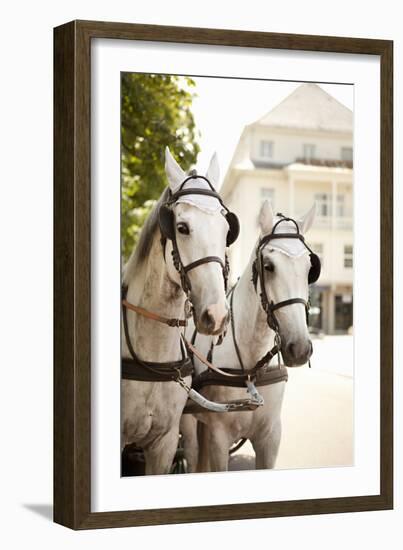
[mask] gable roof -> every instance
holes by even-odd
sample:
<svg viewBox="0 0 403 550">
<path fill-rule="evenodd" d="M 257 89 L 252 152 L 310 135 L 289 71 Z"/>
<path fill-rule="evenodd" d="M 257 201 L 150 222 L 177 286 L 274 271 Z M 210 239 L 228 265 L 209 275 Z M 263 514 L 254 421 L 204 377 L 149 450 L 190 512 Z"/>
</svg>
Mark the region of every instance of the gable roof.
<svg viewBox="0 0 403 550">
<path fill-rule="evenodd" d="M 272 110 L 254 123 L 256 125 L 281 128 L 287 128 L 344 132 L 352 132 L 353 128 L 353 115 L 352 111 L 343 105 L 319 86 L 319 85 L 311 83 L 305 83 L 300 86 Z"/>
</svg>

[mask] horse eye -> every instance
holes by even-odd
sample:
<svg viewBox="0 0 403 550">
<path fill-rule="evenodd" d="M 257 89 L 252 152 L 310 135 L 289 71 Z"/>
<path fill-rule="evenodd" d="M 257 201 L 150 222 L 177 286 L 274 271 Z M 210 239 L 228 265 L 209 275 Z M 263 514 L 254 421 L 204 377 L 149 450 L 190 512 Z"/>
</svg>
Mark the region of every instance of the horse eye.
<svg viewBox="0 0 403 550">
<path fill-rule="evenodd" d="M 269 272 L 274 272 L 274 264 L 270 262 L 264 265 L 264 269 Z"/>
<path fill-rule="evenodd" d="M 185 235 L 189 235 L 189 228 L 186 223 L 182 222 L 181 222 L 177 224 L 177 228 L 178 232 Z"/>
</svg>

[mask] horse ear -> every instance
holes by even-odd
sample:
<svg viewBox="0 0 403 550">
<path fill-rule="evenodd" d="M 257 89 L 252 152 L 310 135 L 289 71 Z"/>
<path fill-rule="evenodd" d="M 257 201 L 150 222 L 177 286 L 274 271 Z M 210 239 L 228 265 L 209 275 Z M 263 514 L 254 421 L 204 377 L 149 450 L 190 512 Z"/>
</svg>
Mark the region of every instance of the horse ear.
<svg viewBox="0 0 403 550">
<path fill-rule="evenodd" d="M 307 213 L 299 220 L 298 221 L 298 225 L 301 233 L 304 234 L 312 227 L 313 223 L 316 213 L 316 203 L 313 204 L 313 205 Z"/>
<path fill-rule="evenodd" d="M 216 189 L 217 190 L 219 185 L 220 177 L 220 173 L 217 153 L 215 152 L 212 157 L 207 171 L 206 174 L 207 179 L 209 180 Z"/>
<path fill-rule="evenodd" d="M 266 235 L 271 233 L 273 227 L 274 221 L 274 216 L 271 204 L 271 201 L 265 200 L 262 205 L 260 211 L 258 220 L 262 235 Z"/>
<path fill-rule="evenodd" d="M 175 192 L 185 178 L 185 173 L 176 161 L 172 155 L 168 147 L 166 147 L 165 152 L 165 170 L 170 188 L 173 193 Z"/>
</svg>

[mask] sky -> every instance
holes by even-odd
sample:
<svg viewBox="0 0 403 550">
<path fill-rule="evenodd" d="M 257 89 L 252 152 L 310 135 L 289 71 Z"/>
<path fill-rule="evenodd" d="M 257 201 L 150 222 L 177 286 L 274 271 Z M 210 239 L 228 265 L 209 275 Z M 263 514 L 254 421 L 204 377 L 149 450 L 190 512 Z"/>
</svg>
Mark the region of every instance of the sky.
<svg viewBox="0 0 403 550">
<path fill-rule="evenodd" d="M 265 81 L 203 77 L 192 77 L 197 86 L 191 90 L 197 94 L 193 101 L 192 109 L 197 127 L 201 134 L 199 141 L 201 148 L 197 166 L 199 173 L 205 173 L 212 155 L 216 150 L 218 156 L 222 182 L 231 160 L 242 131 L 245 126 L 257 120 L 267 113 L 296 89 L 302 83 L 275 81 Z M 353 86 L 341 84 L 321 84 L 322 88 L 347 107 L 353 110 Z"/>
</svg>

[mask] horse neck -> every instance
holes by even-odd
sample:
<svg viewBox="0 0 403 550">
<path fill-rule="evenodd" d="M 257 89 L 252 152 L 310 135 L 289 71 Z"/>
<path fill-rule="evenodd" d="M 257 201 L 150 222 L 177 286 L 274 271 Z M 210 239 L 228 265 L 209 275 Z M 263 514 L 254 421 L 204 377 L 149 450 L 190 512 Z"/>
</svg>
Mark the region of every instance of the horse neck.
<svg viewBox="0 0 403 550">
<path fill-rule="evenodd" d="M 236 286 L 233 302 L 233 310 L 235 329 L 235 337 L 245 369 L 248 370 L 252 368 L 274 344 L 274 333 L 269 327 L 267 323 L 267 317 L 261 305 L 260 296 L 259 283 L 258 283 L 256 292 L 252 280 L 252 266 L 255 256 L 253 255 L 238 282 Z"/>
<path fill-rule="evenodd" d="M 160 242 L 158 238 L 154 237 L 152 246 L 149 255 L 137 269 L 131 269 L 132 277 L 128 282 L 127 297 L 128 301 L 149 311 L 168 318 L 183 318 L 185 296 L 182 290 L 177 284 L 173 283 L 169 277 Z M 158 362 L 175 361 L 182 357 L 180 345 L 180 339 L 178 330 L 157 321 L 151 320 L 141 315 L 128 310 L 127 314 L 129 335 L 135 352 L 141 360 Z M 126 357 L 130 357 L 125 338 L 124 332 L 122 329 L 122 354 Z"/>
</svg>

